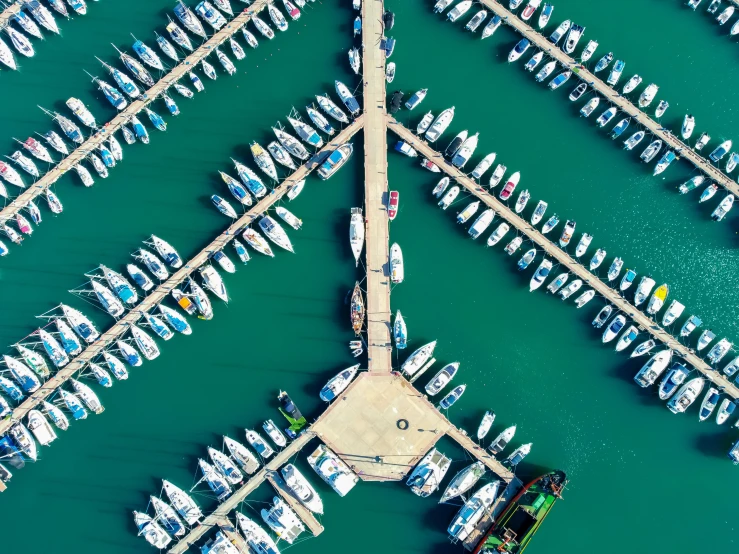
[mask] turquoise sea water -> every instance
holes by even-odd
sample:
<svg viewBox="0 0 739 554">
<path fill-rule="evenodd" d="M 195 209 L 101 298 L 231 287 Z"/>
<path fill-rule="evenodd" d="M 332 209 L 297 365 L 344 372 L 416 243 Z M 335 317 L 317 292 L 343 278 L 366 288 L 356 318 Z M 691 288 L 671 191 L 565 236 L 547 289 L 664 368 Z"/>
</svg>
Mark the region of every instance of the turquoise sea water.
<svg viewBox="0 0 739 554">
<path fill-rule="evenodd" d="M 501 248 L 472 242 L 454 220 L 466 197 L 442 213 L 429 195 L 438 178 L 408 159 L 389 152 L 389 182 L 401 195 L 401 211 L 391 227 L 391 239 L 403 246 L 407 281 L 393 290 L 392 307 L 404 311 L 413 348 L 436 338 L 439 363 L 459 360 L 468 391 L 448 415 L 472 433 L 486 408 L 498 413 L 494 432 L 518 423 L 516 442 L 534 442 L 533 452 L 518 471 L 524 478 L 557 466 L 570 473 L 570 486 L 527 552 L 715 551 L 735 546 L 733 487 L 738 476 L 724 455 L 738 432 L 698 421 L 695 408 L 681 418 L 668 413 L 653 391 L 642 391 L 630 380 L 641 364 L 602 345 L 589 323 L 602 304 L 594 301 L 581 311 L 540 291 L 528 294 L 530 271 L 521 275 Z M 327 378 L 352 363 L 345 343 L 351 338 L 345 296 L 361 273 L 352 267 L 347 241 L 349 207 L 362 205 L 362 158 L 358 156 L 327 183 L 311 177 L 302 195 L 288 207 L 305 222 L 301 232 L 289 231 L 297 254 L 278 253 L 276 259 L 257 258 L 225 281 L 233 301 L 215 304 L 215 319 L 193 322 L 194 333 L 162 345 L 162 357 L 133 370 L 130 380 L 99 391 L 106 413 L 75 424 L 42 454 L 40 462 L 17 472 L 0 502 L 4 552 L 146 552 L 150 547 L 136 537 L 130 511 L 144 508 L 164 476 L 186 488 L 196 480 L 196 461 L 226 433 L 236 438 L 268 417 L 277 418 L 276 393 L 283 387 L 312 418 L 321 413 L 317 393 Z M 425 1 L 387 3 L 396 13 L 396 79 L 390 90 L 430 88 L 424 105 L 397 118 L 414 127 L 425 111 L 457 106 L 454 123 L 438 143 L 441 149 L 460 130 L 480 131 L 480 147 L 470 167 L 487 152 L 497 151 L 499 162 L 522 173 L 521 187 L 533 192 L 527 215 L 539 199 L 595 237 L 592 248 L 603 247 L 639 271 L 671 286 L 670 298 L 677 298 L 722 336 L 737 338 L 737 297 L 732 283 L 737 267 L 737 214 L 716 225 L 708 217 L 718 199 L 698 206 L 697 194 L 678 196 L 675 188 L 693 174 L 692 167 L 681 161 L 657 179 L 638 159 L 639 148 L 629 155 L 594 126 L 594 118 L 584 121 L 566 97 L 574 82 L 552 93 L 521 68 L 504 60 L 519 37 L 505 27 L 483 42 L 447 22 Z M 106 315 L 66 292 L 84 283 L 83 273 L 102 263 L 121 270 L 141 241 L 153 233 L 170 241 L 185 258 L 194 254 L 226 225 L 207 197 L 225 192 L 216 170 L 231 170 L 230 156 L 247 160 L 249 141 L 270 142 L 270 127 L 294 106 L 302 111 L 316 93 L 332 91 L 334 78 L 356 85 L 346 59 L 354 15 L 347 0 L 317 1 L 287 33 L 247 54 L 234 78 L 223 74 L 192 101 L 173 95 L 183 115 L 168 118 L 163 104 L 154 108 L 170 122 L 166 134 L 150 129 L 151 145 L 124 146 L 124 162 L 86 190 L 74 174 L 61 179 L 55 188 L 66 208 L 61 217 L 44 210 L 44 223 L 33 237 L 0 262 L 0 344 L 12 344 L 37 328 L 35 317 L 64 301 L 85 310 L 102 327 L 110 323 Z M 661 86 L 658 97 L 671 101 L 664 123 L 676 132 L 686 111 L 696 115 L 696 138 L 704 129 L 714 137 L 709 148 L 735 130 L 736 43 L 701 10 L 694 13 L 675 0 L 628 0 L 607 6 L 573 0 L 557 2 L 550 29 L 566 17 L 586 26 L 585 38 L 601 42 L 592 63 L 608 50 L 627 61 L 623 82 L 635 72 Z M 35 44 L 38 54 L 17 72 L 0 74 L 1 152 L 13 152 L 11 137 L 23 138 L 51 126 L 36 104 L 62 111 L 65 98 L 77 95 L 103 121 L 114 114 L 82 70 L 104 77 L 94 56 L 114 62 L 113 44 L 131 45 L 130 32 L 153 45 L 155 29 L 162 34 L 171 2 L 90 2 L 89 16 L 62 23 L 63 35 Z M 325 534 L 296 546 L 301 552 L 456 551 L 443 533 L 456 508 L 415 497 L 401 484 L 361 484 L 343 500 L 312 476 L 326 503 Z M 272 492 L 264 485 L 243 508 L 255 515 Z M 440 447 L 455 459 L 454 472 L 467 458 L 445 439 Z M 199 493 L 203 507 L 214 505 L 210 495 Z"/>
</svg>

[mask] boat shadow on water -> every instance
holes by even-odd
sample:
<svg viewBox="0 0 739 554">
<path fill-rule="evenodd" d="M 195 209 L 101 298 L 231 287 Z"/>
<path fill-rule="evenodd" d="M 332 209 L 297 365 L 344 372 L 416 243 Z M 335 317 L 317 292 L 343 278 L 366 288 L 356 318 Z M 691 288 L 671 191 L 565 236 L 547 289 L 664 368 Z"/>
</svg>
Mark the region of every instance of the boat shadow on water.
<svg viewBox="0 0 739 554">
<path fill-rule="evenodd" d="M 726 458 L 727 453 L 735 441 L 735 437 L 732 439 L 729 433 L 727 433 L 727 429 L 723 429 L 710 432 L 705 432 L 698 435 L 695 439 L 694 443 L 697 450 L 706 456 L 724 459 Z M 706 423 L 712 420 L 707 420 Z"/>
</svg>

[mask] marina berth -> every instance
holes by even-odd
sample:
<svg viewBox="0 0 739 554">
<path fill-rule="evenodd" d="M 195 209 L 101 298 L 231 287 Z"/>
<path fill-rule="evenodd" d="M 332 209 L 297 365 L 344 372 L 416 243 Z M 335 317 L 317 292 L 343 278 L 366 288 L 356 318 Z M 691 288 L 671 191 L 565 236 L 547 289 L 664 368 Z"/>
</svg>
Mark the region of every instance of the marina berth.
<svg viewBox="0 0 739 554">
<path fill-rule="evenodd" d="M 447 486 L 438 503 L 444 503 L 449 501 L 464 494 L 468 491 L 473 488 L 486 472 L 486 468 L 482 462 L 477 461 L 466 467 L 457 473 Z"/>
</svg>

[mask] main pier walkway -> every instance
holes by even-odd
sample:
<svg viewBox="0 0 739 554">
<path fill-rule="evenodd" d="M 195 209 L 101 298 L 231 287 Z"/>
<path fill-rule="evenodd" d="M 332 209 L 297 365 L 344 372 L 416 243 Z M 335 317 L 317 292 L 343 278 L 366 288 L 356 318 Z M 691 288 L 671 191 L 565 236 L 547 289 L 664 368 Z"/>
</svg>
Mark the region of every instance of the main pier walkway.
<svg viewBox="0 0 739 554">
<path fill-rule="evenodd" d="M 385 74 L 385 52 L 380 47 L 383 30 L 382 18 L 385 6 L 381 0 L 366 0 L 362 5 L 363 91 L 365 126 L 364 134 L 365 152 L 364 156 L 365 178 L 365 215 L 366 227 L 365 238 L 367 278 L 366 282 L 367 300 L 367 347 L 369 370 L 375 372 L 390 372 L 392 367 L 392 347 L 390 318 L 389 234 L 387 208 L 387 146 Z"/>
<path fill-rule="evenodd" d="M 501 5 L 493 0 L 479 0 L 483 5 L 504 19 L 504 23 L 512 27 L 547 55 L 573 71 L 582 81 L 587 83 L 611 103 L 662 140 L 669 148 L 673 149 L 678 157 L 683 157 L 690 162 L 699 170 L 735 195 L 739 196 L 739 185 L 725 174 L 696 152 L 660 124 L 652 119 L 609 85 L 601 80 L 558 47 L 551 43 L 548 39 Z"/>
<path fill-rule="evenodd" d="M 602 296 L 624 314 L 629 317 L 639 326 L 684 359 L 718 387 L 722 387 L 725 393 L 733 398 L 739 398 L 739 389 L 692 351 L 682 344 L 659 325 L 621 296 L 613 289 L 543 235 L 535 228 L 460 170 L 446 161 L 442 155 L 389 115 L 387 127 L 424 156 L 435 163 L 442 171 L 495 211 L 496 215 L 502 218 L 563 266 Z"/>
<path fill-rule="evenodd" d="M 177 81 L 197 66 L 200 62 L 245 25 L 253 16 L 267 6 L 269 0 L 256 0 L 253 4 L 235 17 L 222 28 L 143 94 L 141 98 L 131 101 L 128 106 L 96 131 L 89 138 L 29 187 L 11 201 L 4 209 L 0 210 L 0 223 L 10 220 L 31 201 L 43 193 L 63 175 L 85 159 L 89 153 L 96 151 L 100 145 L 137 114 L 157 98 Z M 2 25 L 2 20 L 0 15 L 0 28 Z"/>
<path fill-rule="evenodd" d="M 222 249 L 259 216 L 265 212 L 283 196 L 293 184 L 303 179 L 318 165 L 318 161 L 329 152 L 347 141 L 362 128 L 364 120 L 362 115 L 340 133 L 319 152 L 297 170 L 241 217 L 233 222 L 227 229 L 147 296 L 136 306 L 104 333 L 66 366 L 55 373 L 41 388 L 26 399 L 13 410 L 11 417 L 0 421 L 0 437 L 16 421 L 20 420 L 40 402 L 44 400 L 66 381 L 127 332 L 129 328 L 141 318 L 141 314 L 158 305 L 170 292 L 187 278 L 197 269 L 208 261 L 210 254 Z"/>
</svg>

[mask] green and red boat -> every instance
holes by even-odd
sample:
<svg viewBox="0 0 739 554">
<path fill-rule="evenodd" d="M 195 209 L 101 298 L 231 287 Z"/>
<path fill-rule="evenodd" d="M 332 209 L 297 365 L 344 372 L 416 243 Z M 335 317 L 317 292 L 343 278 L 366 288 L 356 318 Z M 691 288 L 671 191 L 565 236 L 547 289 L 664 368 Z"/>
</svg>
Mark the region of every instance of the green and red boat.
<svg viewBox="0 0 739 554">
<path fill-rule="evenodd" d="M 475 549 L 473 554 L 486 553 L 492 554 L 496 553 L 519 554 L 523 552 L 528 545 L 557 500 L 561 498 L 561 494 L 567 482 L 567 478 L 565 472 L 557 470 L 541 476 L 525 486 L 498 517 L 491 528 Z"/>
</svg>

